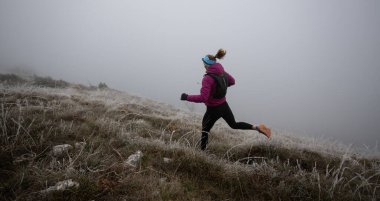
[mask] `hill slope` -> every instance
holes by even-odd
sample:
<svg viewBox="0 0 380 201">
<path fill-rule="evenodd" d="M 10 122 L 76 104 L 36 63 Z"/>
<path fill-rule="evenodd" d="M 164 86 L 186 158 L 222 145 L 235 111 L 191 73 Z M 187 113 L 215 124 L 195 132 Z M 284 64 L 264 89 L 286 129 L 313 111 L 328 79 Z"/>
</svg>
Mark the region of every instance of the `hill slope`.
<svg viewBox="0 0 380 201">
<path fill-rule="evenodd" d="M 230 129 L 224 122 L 219 121 L 212 131 L 208 150 L 202 153 L 197 146 L 200 135 L 201 116 L 177 109 L 169 105 L 130 95 L 126 93 L 106 88 L 102 90 L 65 83 L 62 88 L 52 88 L 34 84 L 23 80 L 15 83 L 4 82 L 0 86 L 1 92 L 0 139 L 1 145 L 0 162 L 0 195 L 3 200 L 195 200 L 380 200 L 380 160 L 363 152 L 355 152 L 349 147 L 328 140 L 305 138 L 301 139 L 275 131 L 270 141 L 253 131 L 239 131 Z M 62 187 L 61 181 L 70 181 L 71 187 Z M 72 147 L 66 150 L 54 146 L 65 144 Z M 139 151 L 143 154 L 136 154 L 134 162 L 130 156 Z"/>
</svg>

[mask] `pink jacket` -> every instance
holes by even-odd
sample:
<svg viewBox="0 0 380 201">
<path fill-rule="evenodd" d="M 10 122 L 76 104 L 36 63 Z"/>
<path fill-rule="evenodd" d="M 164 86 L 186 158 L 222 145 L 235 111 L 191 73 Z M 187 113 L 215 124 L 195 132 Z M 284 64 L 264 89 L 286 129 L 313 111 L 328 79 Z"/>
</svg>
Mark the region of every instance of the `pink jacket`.
<svg viewBox="0 0 380 201">
<path fill-rule="evenodd" d="M 199 103 L 203 102 L 207 106 L 217 106 L 222 104 L 226 101 L 226 97 L 225 97 L 221 99 L 213 99 L 212 95 L 216 87 L 216 83 L 214 79 L 210 76 L 206 75 L 203 78 L 202 82 L 202 86 L 200 91 L 200 95 L 188 95 L 187 100 L 187 101 Z M 228 86 L 231 86 L 235 84 L 235 80 L 231 75 L 224 71 L 224 69 L 220 63 L 216 63 L 212 65 L 207 69 L 207 73 L 210 73 L 219 75 L 223 73 L 225 73 L 227 77 L 228 81 Z"/>
</svg>

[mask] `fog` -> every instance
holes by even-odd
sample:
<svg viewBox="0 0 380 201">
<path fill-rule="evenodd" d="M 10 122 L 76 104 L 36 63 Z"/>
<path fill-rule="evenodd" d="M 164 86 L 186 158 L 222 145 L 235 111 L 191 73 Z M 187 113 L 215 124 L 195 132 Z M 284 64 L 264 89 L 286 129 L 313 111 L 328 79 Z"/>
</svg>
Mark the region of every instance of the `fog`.
<svg viewBox="0 0 380 201">
<path fill-rule="evenodd" d="M 242 0 L 237 1 L 215 0 L 162 0 L 158 1 L 86 0 L 32 0 L 0 0 L 0 72 L 22 71 L 78 83 L 96 85 L 103 81 L 110 87 L 184 108 L 202 113 L 206 110 L 204 104 L 187 103 L 179 100 L 181 93 L 199 94 L 204 70 L 201 59 L 206 54 L 215 54 L 219 48 L 227 49 L 227 56 L 219 62 L 236 80 L 236 85 L 228 89 L 227 99 L 237 120 L 253 123 L 263 122 L 281 131 L 304 136 L 321 136 L 350 144 L 375 146 L 380 132 L 380 0 L 336 0 L 306 1 L 302 0 L 282 1 L 264 1 Z"/>
</svg>

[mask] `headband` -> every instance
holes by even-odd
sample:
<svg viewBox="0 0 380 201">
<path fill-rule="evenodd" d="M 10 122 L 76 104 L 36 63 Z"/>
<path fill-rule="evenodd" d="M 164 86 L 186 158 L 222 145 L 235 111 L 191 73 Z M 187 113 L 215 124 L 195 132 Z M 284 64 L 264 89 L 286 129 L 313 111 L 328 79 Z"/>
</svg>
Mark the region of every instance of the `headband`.
<svg viewBox="0 0 380 201">
<path fill-rule="evenodd" d="M 215 62 L 217 61 L 210 60 L 208 56 L 207 55 L 203 58 L 202 59 L 202 60 L 205 64 L 210 65 L 217 63 Z"/>
</svg>

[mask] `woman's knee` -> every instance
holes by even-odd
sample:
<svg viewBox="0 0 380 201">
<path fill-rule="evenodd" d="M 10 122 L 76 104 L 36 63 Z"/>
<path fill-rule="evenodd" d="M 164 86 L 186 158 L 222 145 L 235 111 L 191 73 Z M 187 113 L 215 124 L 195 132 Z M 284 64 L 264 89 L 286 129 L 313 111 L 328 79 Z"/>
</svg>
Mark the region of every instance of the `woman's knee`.
<svg viewBox="0 0 380 201">
<path fill-rule="evenodd" d="M 230 123 L 229 126 L 233 129 L 238 129 L 238 126 L 236 122 L 234 123 Z"/>
</svg>

